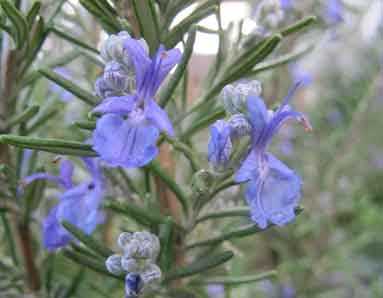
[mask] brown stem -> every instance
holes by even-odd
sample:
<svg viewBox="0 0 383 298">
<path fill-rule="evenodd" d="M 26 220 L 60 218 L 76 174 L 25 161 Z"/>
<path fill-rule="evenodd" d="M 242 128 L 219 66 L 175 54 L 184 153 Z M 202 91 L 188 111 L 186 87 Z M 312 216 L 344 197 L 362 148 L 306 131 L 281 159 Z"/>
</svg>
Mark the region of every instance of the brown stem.
<svg viewBox="0 0 383 298">
<path fill-rule="evenodd" d="M 160 210 L 162 214 L 171 215 L 176 222 L 180 223 L 181 219 L 181 207 L 176 197 L 158 177 L 155 177 L 156 190 L 160 205 Z M 159 160 L 163 168 L 169 173 L 174 173 L 175 167 L 174 161 L 171 155 L 170 148 L 168 144 L 163 144 L 160 149 Z M 175 263 L 177 267 L 181 266 L 185 264 L 185 257 L 183 249 L 183 236 L 178 232 L 174 234 L 175 250 Z M 172 284 L 177 287 L 177 286 L 181 286 L 181 282 L 179 280 Z"/>
<path fill-rule="evenodd" d="M 18 57 L 20 52 L 16 50 L 11 50 L 9 47 L 9 39 L 8 43 L 4 39 L 1 63 L 1 82 L 0 105 L 0 132 L 5 133 L 9 132 L 5 128 L 5 124 L 11 113 L 14 96 L 17 92 L 16 88 L 17 84 L 18 70 L 19 61 Z M 30 230 L 29 226 L 20 224 L 17 216 L 13 216 L 12 219 L 13 230 L 17 231 L 17 235 L 20 246 L 20 250 L 23 256 L 28 284 L 29 289 L 34 292 L 40 289 L 40 280 L 39 273 L 35 264 Z M 6 144 L 0 144 L 0 163 L 11 165 L 12 161 L 9 148 Z"/>
<path fill-rule="evenodd" d="M 31 238 L 31 234 L 29 226 L 20 224 L 18 226 L 18 231 L 20 244 L 22 253 L 24 257 L 25 267 L 27 274 L 27 280 L 29 289 L 35 292 L 39 290 L 41 285 L 40 276 L 34 261 L 34 256 Z"/>
</svg>

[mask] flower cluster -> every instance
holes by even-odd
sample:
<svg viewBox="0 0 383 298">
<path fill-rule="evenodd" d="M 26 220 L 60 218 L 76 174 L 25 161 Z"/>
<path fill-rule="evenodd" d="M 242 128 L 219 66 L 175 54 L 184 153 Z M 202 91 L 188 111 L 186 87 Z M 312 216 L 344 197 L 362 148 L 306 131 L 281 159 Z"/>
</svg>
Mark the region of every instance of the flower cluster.
<svg viewBox="0 0 383 298">
<path fill-rule="evenodd" d="M 161 276 L 161 270 L 155 263 L 160 250 L 160 243 L 157 236 L 145 231 L 132 233 L 125 232 L 120 234 L 117 242 L 123 253 L 122 255 L 118 254 L 114 254 L 107 259 L 105 263 L 107 270 L 113 274 L 117 275 L 126 274 L 125 281 L 125 287 L 126 297 L 129 298 L 137 297 L 142 293 L 148 290 L 160 280 Z"/>
<path fill-rule="evenodd" d="M 99 223 L 103 222 L 104 216 L 100 209 L 100 205 L 105 193 L 103 177 L 100 171 L 99 164 L 96 159 L 82 158 L 91 176 L 89 180 L 74 186 L 72 179 L 74 166 L 69 160 L 61 160 L 59 176 L 56 176 L 42 172 L 33 174 L 24 178 L 21 183 L 23 187 L 36 180 L 45 179 L 56 183 L 64 190 L 59 196 L 59 203 L 51 209 L 48 215 L 44 220 L 42 225 L 43 235 L 43 244 L 47 249 L 52 251 L 64 246 L 74 239 L 71 234 L 62 227 L 61 222 L 65 220 L 79 228 L 89 235 L 94 230 Z"/>
<path fill-rule="evenodd" d="M 267 109 L 263 100 L 259 95 L 260 88 L 244 88 L 240 84 L 236 87 L 230 86 L 230 90 L 234 91 L 232 98 L 232 106 L 228 104 L 227 93 L 224 89 L 223 98 L 226 112 L 231 115 L 229 121 L 219 120 L 211 126 L 211 137 L 209 143 L 208 159 L 215 169 L 224 170 L 230 166 L 232 147 L 232 143 L 243 136 L 248 136 L 250 140 L 250 145 L 240 165 L 235 174 L 235 182 L 240 183 L 247 182 L 245 196 L 251 212 L 251 218 L 260 228 L 266 228 L 268 223 L 283 225 L 293 220 L 295 216 L 295 211 L 301 196 L 301 179 L 296 173 L 267 151 L 268 146 L 279 129 L 287 120 L 294 119 L 302 123 L 308 131 L 312 128 L 304 115 L 293 110 L 288 104 L 299 84 L 296 84 L 291 90 L 278 109 L 274 112 Z M 246 99 L 238 102 L 238 98 Z M 258 86 L 253 83 L 248 86 Z"/>
<path fill-rule="evenodd" d="M 177 48 L 167 51 L 161 45 L 154 56 L 150 59 L 147 45 L 145 41 L 131 38 L 127 32 L 122 32 L 117 35 L 113 35 L 106 41 L 101 50 L 102 56 L 106 63 L 103 75 L 96 81 L 96 92 L 104 100 L 92 111 L 103 116 L 97 120 L 96 128 L 93 133 L 93 148 L 108 165 L 131 168 L 144 166 L 156 157 L 158 153 L 156 143 L 161 131 L 173 136 L 173 127 L 165 111 L 155 102 L 154 97 L 160 85 L 170 71 L 180 60 L 181 54 Z"/>
</svg>

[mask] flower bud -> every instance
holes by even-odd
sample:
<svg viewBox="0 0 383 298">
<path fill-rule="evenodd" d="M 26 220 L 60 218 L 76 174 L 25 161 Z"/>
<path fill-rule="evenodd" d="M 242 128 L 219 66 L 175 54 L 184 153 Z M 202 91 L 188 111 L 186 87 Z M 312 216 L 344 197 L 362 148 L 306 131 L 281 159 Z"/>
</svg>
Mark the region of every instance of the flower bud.
<svg viewBox="0 0 383 298">
<path fill-rule="evenodd" d="M 191 185 L 191 187 L 192 191 L 198 195 L 208 194 L 214 182 L 214 178 L 212 173 L 206 170 L 200 170 L 194 174 L 192 178 Z"/>
<path fill-rule="evenodd" d="M 246 117 L 242 114 L 235 114 L 229 118 L 228 122 L 231 128 L 231 137 L 234 139 L 250 134 L 251 130 L 251 126 L 249 122 Z"/>
<path fill-rule="evenodd" d="M 120 61 L 122 60 L 124 55 L 123 50 L 123 45 L 125 40 L 130 37 L 129 33 L 125 31 L 123 31 L 115 35 L 110 35 L 108 38 L 103 44 L 100 51 L 101 56 L 105 62 L 113 61 Z"/>
<path fill-rule="evenodd" d="M 157 265 L 153 264 L 150 264 L 146 266 L 143 271 L 140 275 L 144 284 L 146 285 L 154 282 L 159 280 L 161 278 L 161 274 L 162 274 L 160 269 Z"/>
<path fill-rule="evenodd" d="M 131 79 L 127 71 L 122 64 L 119 63 L 114 61 L 111 61 L 106 64 L 104 71 L 103 78 L 106 83 L 111 89 L 117 93 L 122 93 L 126 90 L 127 90 L 129 86 L 129 82 Z"/>
<path fill-rule="evenodd" d="M 136 231 L 135 236 L 137 240 L 140 244 L 139 249 L 140 257 L 145 258 L 151 259 L 151 260 L 155 261 L 159 253 L 160 247 L 160 243 L 158 237 L 146 231 L 142 231 L 144 232 L 137 232 Z"/>
<path fill-rule="evenodd" d="M 117 254 L 115 254 L 113 255 L 108 257 L 106 261 L 105 262 L 106 267 L 109 272 L 113 274 L 118 275 L 124 272 L 124 271 L 121 264 L 121 256 Z"/>
<path fill-rule="evenodd" d="M 125 288 L 126 298 L 137 298 L 143 286 L 143 283 L 141 278 L 139 274 L 135 273 L 129 273 L 126 275 L 125 282 Z"/>
<path fill-rule="evenodd" d="M 127 39 L 131 38 L 128 32 L 123 31 L 115 35 L 111 35 L 103 44 L 101 48 L 101 56 L 105 62 L 115 61 L 121 63 L 131 71 L 134 71 L 134 66 L 130 57 L 126 50 L 124 48 L 124 44 Z M 146 52 L 148 53 L 149 49 L 147 44 L 144 39 L 140 39 L 139 41 Z"/>
<path fill-rule="evenodd" d="M 224 171 L 228 168 L 232 151 L 232 144 L 230 136 L 231 134 L 231 128 L 227 122 L 223 120 L 218 120 L 210 127 L 210 131 L 211 135 L 209 140 L 208 149 L 208 159 L 210 163 L 216 171 Z"/>
<path fill-rule="evenodd" d="M 118 242 L 120 247 L 123 249 L 125 258 L 129 258 L 150 259 L 155 261 L 159 253 L 160 249 L 160 244 L 159 240 L 157 236 L 145 231 L 141 232 L 136 232 L 132 234 L 130 233 L 122 233 L 119 238 Z"/>
<path fill-rule="evenodd" d="M 125 232 L 124 232 L 119 235 L 117 243 L 121 249 L 125 249 L 124 248 L 133 238 L 133 233 Z"/>
<path fill-rule="evenodd" d="M 139 272 L 140 270 L 138 262 L 135 259 L 126 257 L 127 256 L 123 256 L 121 259 L 121 263 L 122 269 L 126 271 L 127 272 Z"/>
<path fill-rule="evenodd" d="M 96 95 L 103 99 L 108 98 L 106 97 L 117 96 L 118 94 L 119 93 L 114 91 L 104 79 L 103 77 L 99 77 L 96 81 L 94 87 L 95 87 Z"/>
<path fill-rule="evenodd" d="M 262 89 L 260 82 L 254 80 L 247 83 L 239 83 L 235 85 L 228 85 L 224 87 L 222 91 L 220 96 L 224 107 L 227 113 L 232 114 L 244 113 L 247 109 L 247 96 L 260 96 Z"/>
</svg>

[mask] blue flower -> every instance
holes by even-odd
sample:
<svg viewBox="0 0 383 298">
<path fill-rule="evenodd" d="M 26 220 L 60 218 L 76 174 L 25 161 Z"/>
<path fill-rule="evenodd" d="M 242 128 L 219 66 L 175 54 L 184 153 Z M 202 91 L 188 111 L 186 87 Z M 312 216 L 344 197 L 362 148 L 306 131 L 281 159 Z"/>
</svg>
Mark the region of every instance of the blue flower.
<svg viewBox="0 0 383 298">
<path fill-rule="evenodd" d="M 56 183 L 64 190 L 59 196 L 59 203 L 51 209 L 48 215 L 44 220 L 42 225 L 43 235 L 43 243 L 46 249 L 53 251 L 68 244 L 73 239 L 70 233 L 62 227 L 61 222 L 64 220 L 69 222 L 88 234 L 92 233 L 98 224 L 103 221 L 103 215 L 99 207 L 104 195 L 104 184 L 97 160 L 87 158 L 83 158 L 84 162 L 91 175 L 91 179 L 74 186 L 72 181 L 73 171 L 73 164 L 67 160 L 61 161 L 59 177 L 45 173 L 36 173 L 24 178 L 21 184 L 25 185 L 40 179 L 45 179 Z"/>
<path fill-rule="evenodd" d="M 162 45 L 153 58 L 149 57 L 146 49 L 141 41 L 127 37 L 124 44 L 124 49 L 131 60 L 135 70 L 135 79 L 136 89 L 134 93 L 128 95 L 111 97 L 105 99 L 102 103 L 95 107 L 94 112 L 104 114 L 97 122 L 96 128 L 93 134 L 93 148 L 100 156 L 105 161 L 111 166 L 136 167 L 144 166 L 156 157 L 158 153 L 158 149 L 156 145 L 157 140 L 161 131 L 165 132 L 170 135 L 174 134 L 172 125 L 166 113 L 154 100 L 154 96 L 160 85 L 174 65 L 178 63 L 181 57 L 181 52 L 177 49 L 166 51 Z"/>
<path fill-rule="evenodd" d="M 126 275 L 125 282 L 125 288 L 126 298 L 134 298 L 139 296 L 140 291 L 142 287 L 142 281 L 140 275 L 136 273 L 129 273 Z"/>
<path fill-rule="evenodd" d="M 230 136 L 231 134 L 231 128 L 227 121 L 221 120 L 217 120 L 210 128 L 210 138 L 208 146 L 208 160 L 217 171 L 222 171 L 227 169 L 229 165 L 232 148 L 232 144 Z"/>
<path fill-rule="evenodd" d="M 300 65 L 301 64 L 295 63 L 291 63 L 293 64 L 289 64 L 289 71 L 293 79 L 294 83 L 298 83 L 298 82 L 303 86 L 301 87 L 305 87 L 309 85 L 313 82 L 313 76 Z"/>
<path fill-rule="evenodd" d="M 285 10 L 292 8 L 293 4 L 293 0 L 280 0 L 280 4 L 282 9 Z"/>
<path fill-rule="evenodd" d="M 327 22 L 331 25 L 335 25 L 341 22 L 343 22 L 344 18 L 343 17 L 343 7 L 342 3 L 338 0 L 327 0 L 325 7 L 325 9 L 324 16 Z"/>
<path fill-rule="evenodd" d="M 248 97 L 248 117 L 251 124 L 251 151 L 242 163 L 235 175 L 235 181 L 239 183 L 248 181 L 245 197 L 250 207 L 252 220 L 256 222 L 259 227 L 266 228 L 269 222 L 281 226 L 286 224 L 294 219 L 295 215 L 294 211 L 297 206 L 301 196 L 301 179 L 296 173 L 266 150 L 273 137 L 287 120 L 294 119 L 302 123 L 307 130 L 311 130 L 311 127 L 304 115 L 293 110 L 288 104 L 295 91 L 299 84 L 296 84 L 285 99 L 280 107 L 274 112 L 268 112 L 262 99 L 258 97 Z"/>
</svg>

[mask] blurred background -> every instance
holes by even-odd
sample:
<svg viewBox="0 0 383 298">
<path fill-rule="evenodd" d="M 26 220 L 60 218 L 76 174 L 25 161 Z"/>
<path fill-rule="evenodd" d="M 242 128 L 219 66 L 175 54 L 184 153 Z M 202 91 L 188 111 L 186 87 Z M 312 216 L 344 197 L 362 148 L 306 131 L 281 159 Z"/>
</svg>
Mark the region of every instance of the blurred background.
<svg viewBox="0 0 383 298">
<path fill-rule="evenodd" d="M 253 285 L 235 288 L 231 297 L 282 298 L 305 297 L 383 297 L 383 71 L 383 0 L 377 0 L 304 0 L 222 1 L 221 11 L 222 27 L 228 29 L 228 47 L 234 47 L 239 34 L 249 39 L 258 38 L 294 22 L 303 16 L 316 15 L 319 21 L 317 25 L 276 50 L 274 56 L 294 50 L 301 50 L 305 53 L 295 61 L 256 75 L 252 78 L 262 82 L 263 97 L 271 108 L 279 103 L 295 80 L 304 80 L 304 86 L 293 101 L 297 109 L 305 112 L 312 122 L 313 132 L 308 134 L 299 127 L 293 125 L 283 128 L 271 147 L 271 151 L 293 168 L 303 177 L 304 189 L 302 204 L 304 211 L 292 224 L 231 243 L 226 243 L 238 256 L 230 262 L 231 272 L 249 272 L 277 269 L 279 274 L 277 279 L 266 280 Z M 44 104 L 45 125 L 50 125 L 51 129 L 37 129 L 36 134 L 43 137 L 58 137 L 82 140 L 88 136 L 73 125 L 74 121 L 83 119 L 88 111 L 72 95 L 32 72 L 29 79 L 35 82 L 22 96 L 31 103 Z M 35 67 L 50 66 L 89 90 L 93 90 L 93 83 L 102 70 L 103 65 L 98 56 L 89 51 L 80 50 L 59 36 L 54 34 L 49 37 Z M 201 21 L 193 56 L 189 69 L 187 102 L 191 103 L 199 96 L 211 63 L 218 50 L 217 21 L 213 16 Z M 107 37 L 93 18 L 79 4 L 77 0 L 67 0 L 55 21 L 58 28 L 97 48 Z M 218 196 L 208 208 L 244 205 L 240 187 L 233 187 Z M 207 153 L 208 129 L 195 136 L 196 147 L 202 155 Z M 207 289 L 211 297 L 224 298 L 223 289 L 218 285 Z M 43 9 L 47 15 L 52 14 L 58 1 L 43 1 Z M 177 17 L 178 22 L 188 15 L 186 11 Z M 40 160 L 52 158 L 40 152 Z M 116 231 L 110 238 L 115 239 Z M 28 6 L 32 3 L 23 1 Z"/>
</svg>

